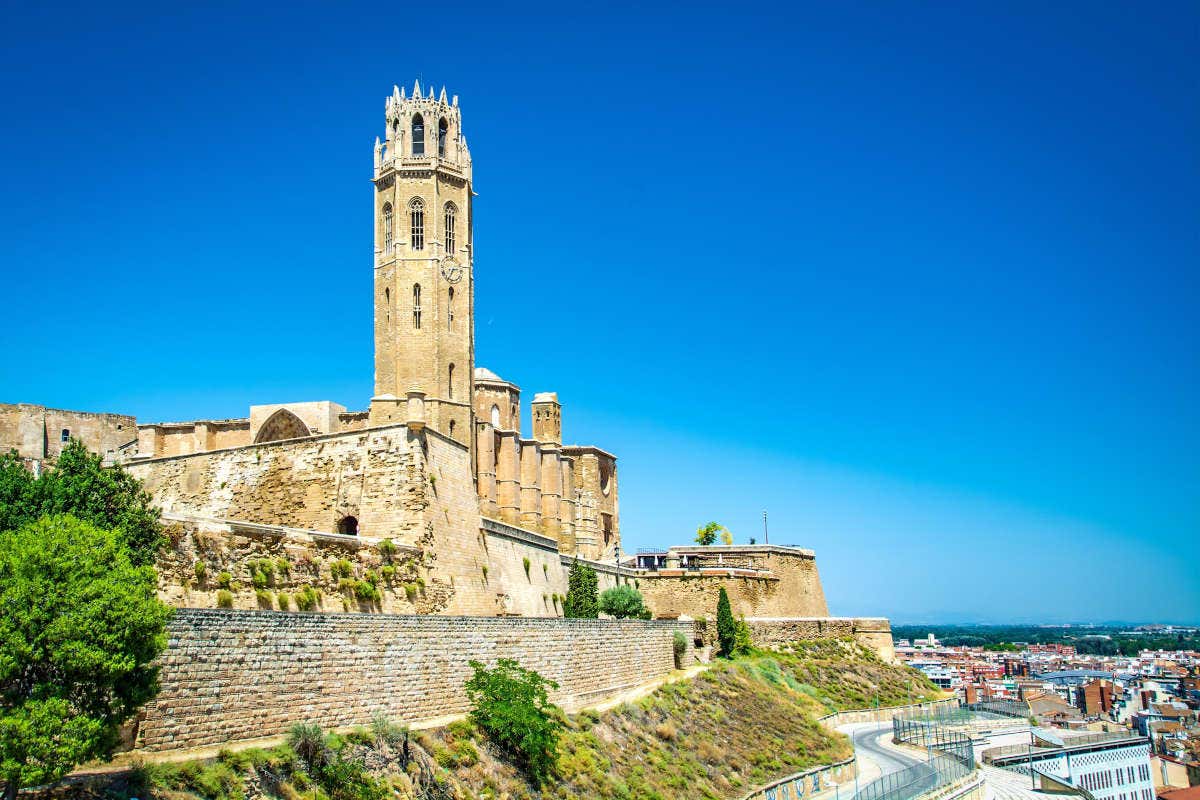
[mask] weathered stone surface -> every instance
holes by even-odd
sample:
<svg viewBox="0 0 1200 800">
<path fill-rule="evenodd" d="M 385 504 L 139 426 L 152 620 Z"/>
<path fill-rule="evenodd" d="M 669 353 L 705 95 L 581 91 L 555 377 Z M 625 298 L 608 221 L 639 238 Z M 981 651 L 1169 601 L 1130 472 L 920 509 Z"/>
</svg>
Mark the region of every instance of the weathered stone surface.
<svg viewBox="0 0 1200 800">
<path fill-rule="evenodd" d="M 383 713 L 399 723 L 465 712 L 469 707 L 463 686 L 471 671 L 467 662 L 512 658 L 561 685 L 552 699 L 570 709 L 668 673 L 674 667 L 673 634 L 680 630 L 691 639 L 692 625 L 681 622 L 494 618 L 363 614 L 317 614 L 184 609 L 170 623 L 168 648 L 162 659 L 162 688 L 156 700 L 145 708 L 137 732 L 138 749 L 165 750 L 213 745 L 285 733 L 295 723 L 315 721 L 326 727 L 368 724 L 375 713 Z"/>
</svg>

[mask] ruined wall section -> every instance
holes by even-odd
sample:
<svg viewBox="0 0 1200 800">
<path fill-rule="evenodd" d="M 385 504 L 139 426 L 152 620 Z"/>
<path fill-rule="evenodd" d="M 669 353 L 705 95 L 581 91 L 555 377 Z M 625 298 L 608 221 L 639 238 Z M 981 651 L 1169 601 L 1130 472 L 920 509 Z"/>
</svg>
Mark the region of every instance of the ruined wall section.
<svg viewBox="0 0 1200 800">
<path fill-rule="evenodd" d="M 551 699 L 571 710 L 667 674 L 674 668 L 672 637 L 678 630 L 693 638 L 689 623 L 594 620 L 521 619 L 183 610 L 169 623 L 169 647 L 162 658 L 161 691 L 140 717 L 135 746 L 148 751 L 183 749 L 286 734 L 293 724 L 316 721 L 327 728 L 369 723 L 377 712 L 403 724 L 467 711 L 464 683 L 470 675 L 469 660 L 489 662 L 510 657 L 561 685 Z M 690 646 L 683 663 L 691 663 Z"/>
<path fill-rule="evenodd" d="M 137 439 L 137 425 L 135 417 L 129 415 L 72 411 L 22 403 L 18 404 L 0 404 L 0 453 L 15 450 L 21 458 L 30 464 L 55 461 L 71 440 L 81 441 L 91 452 L 99 454 L 109 463 L 118 459 L 121 449 Z"/>
</svg>

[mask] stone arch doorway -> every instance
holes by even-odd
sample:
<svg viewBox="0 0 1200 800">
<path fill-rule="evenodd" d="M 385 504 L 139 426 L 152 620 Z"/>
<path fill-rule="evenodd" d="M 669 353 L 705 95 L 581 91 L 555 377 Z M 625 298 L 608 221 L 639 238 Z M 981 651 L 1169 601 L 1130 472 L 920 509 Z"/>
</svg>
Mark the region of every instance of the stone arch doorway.
<svg viewBox="0 0 1200 800">
<path fill-rule="evenodd" d="M 279 409 L 268 418 L 260 428 L 255 438 L 255 443 L 260 443 L 306 437 L 310 436 L 311 432 L 305 423 L 298 417 L 286 409 Z"/>
<path fill-rule="evenodd" d="M 346 516 L 339 520 L 337 524 L 337 533 L 345 535 L 358 535 L 358 521 L 356 517 L 352 516 Z"/>
</svg>

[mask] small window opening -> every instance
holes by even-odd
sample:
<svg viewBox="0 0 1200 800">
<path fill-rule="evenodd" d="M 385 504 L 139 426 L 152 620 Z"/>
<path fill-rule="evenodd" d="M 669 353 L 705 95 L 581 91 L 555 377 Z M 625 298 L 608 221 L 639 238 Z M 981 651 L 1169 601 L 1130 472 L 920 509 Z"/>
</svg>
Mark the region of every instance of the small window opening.
<svg viewBox="0 0 1200 800">
<path fill-rule="evenodd" d="M 447 323 L 447 331 L 453 331 L 454 311 L 454 290 L 452 286 L 448 291 Z"/>
<path fill-rule="evenodd" d="M 448 122 L 443 118 L 439 120 L 438 131 L 438 157 L 445 157 L 445 151 L 448 128 Z"/>
<path fill-rule="evenodd" d="M 448 399 L 454 399 L 454 371 L 455 367 L 454 364 L 449 364 L 448 369 L 448 388 L 447 386 Z"/>
<path fill-rule="evenodd" d="M 424 147 L 424 125 L 422 116 L 418 114 L 413 117 L 412 124 L 412 156 L 423 156 L 425 152 Z"/>
<path fill-rule="evenodd" d="M 501 416 L 499 406 L 494 404 L 491 409 L 491 423 L 494 428 L 499 429 L 500 427 Z"/>
<path fill-rule="evenodd" d="M 414 284 L 413 289 L 413 325 L 415 329 L 421 329 L 421 288 L 419 284 Z"/>
<path fill-rule="evenodd" d="M 64 428 L 61 432 L 61 442 L 69 442 L 71 437 L 69 429 Z"/>
<path fill-rule="evenodd" d="M 451 420 L 449 423 L 449 433 L 452 438 L 455 431 L 455 421 Z"/>
<path fill-rule="evenodd" d="M 346 535 L 358 535 L 358 520 L 353 516 L 347 516 L 340 519 L 337 525 L 338 533 Z"/>
</svg>

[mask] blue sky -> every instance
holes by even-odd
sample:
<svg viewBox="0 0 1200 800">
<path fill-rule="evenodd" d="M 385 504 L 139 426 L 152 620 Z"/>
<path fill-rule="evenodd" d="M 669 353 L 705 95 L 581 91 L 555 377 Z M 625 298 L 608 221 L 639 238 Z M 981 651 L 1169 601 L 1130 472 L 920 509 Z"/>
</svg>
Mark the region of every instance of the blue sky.
<svg viewBox="0 0 1200 800">
<path fill-rule="evenodd" d="M 370 159 L 390 87 L 420 78 L 459 95 L 476 168 L 477 361 L 531 391 L 559 391 L 567 439 L 617 452 L 626 547 L 684 542 L 710 518 L 726 523 L 741 541 L 761 534 L 761 510 L 770 511 L 771 540 L 814 547 L 834 614 L 888 614 L 895 620 L 1200 620 L 1200 323 L 1200 152 L 1199 7 L 1169 3 L 706 5 L 681 6 L 210 4 L 197 8 L 6 5 L 0 35 L 5 190 L 0 196 L 7 323 L 0 334 L 0 401 L 135 413 L 141 421 L 244 416 L 250 403 L 329 399 L 362 409 L 372 392 Z"/>
</svg>

